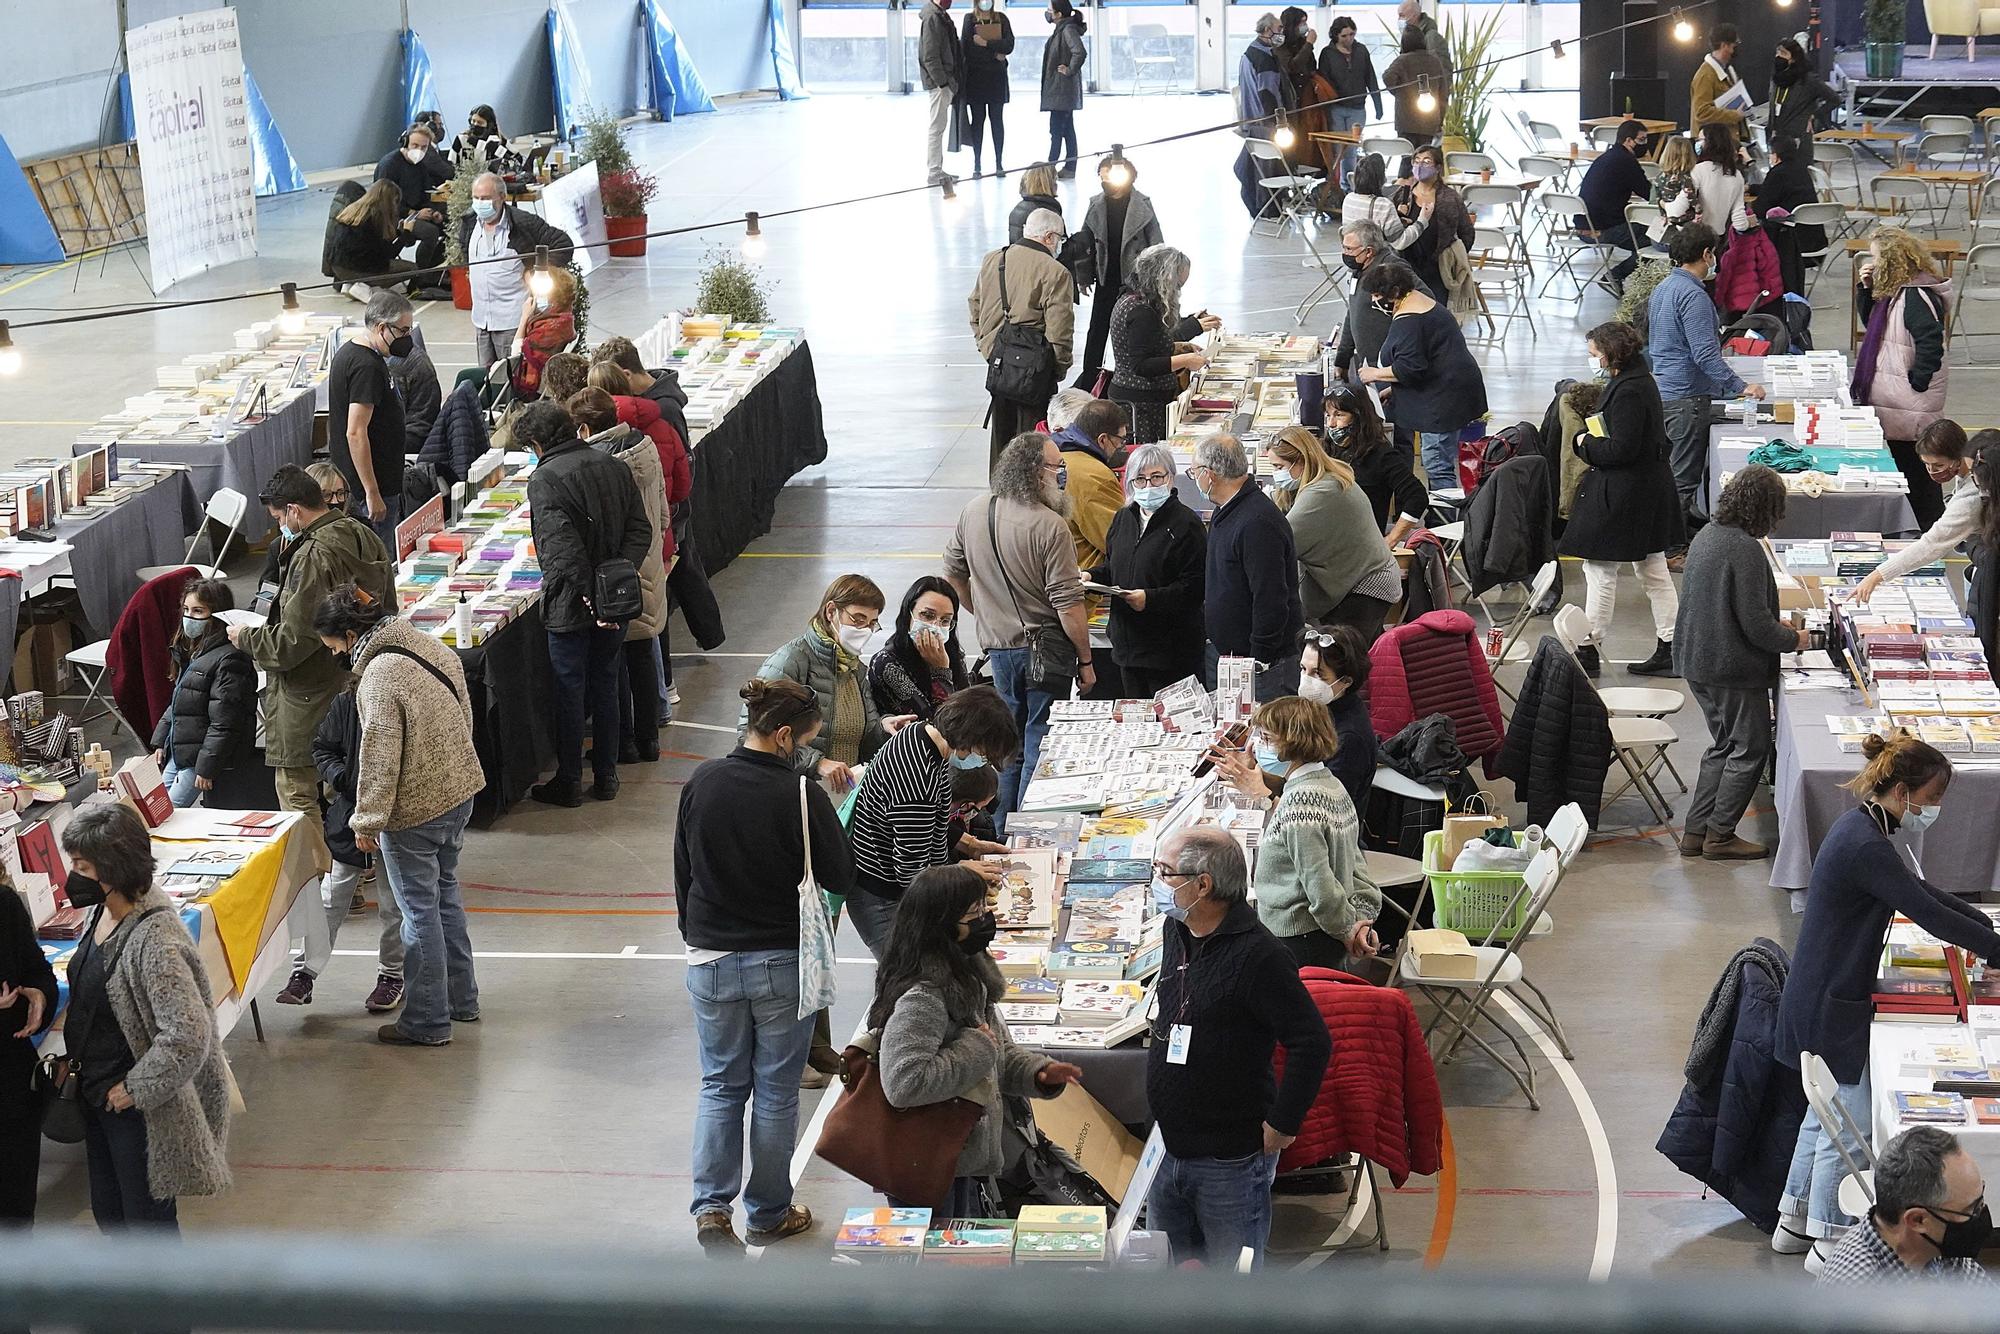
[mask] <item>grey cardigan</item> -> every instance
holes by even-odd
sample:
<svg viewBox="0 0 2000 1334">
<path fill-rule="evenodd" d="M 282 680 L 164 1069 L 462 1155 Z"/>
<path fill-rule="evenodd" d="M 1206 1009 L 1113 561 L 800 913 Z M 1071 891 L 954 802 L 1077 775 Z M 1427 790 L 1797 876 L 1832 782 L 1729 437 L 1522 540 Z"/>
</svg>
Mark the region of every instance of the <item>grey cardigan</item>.
<svg viewBox="0 0 2000 1334">
<path fill-rule="evenodd" d="M 147 1130 L 148 1184 L 155 1199 L 216 1195 L 232 1184 L 226 1154 L 229 1108 L 229 1083 L 205 971 L 175 906 L 158 890 L 148 890 L 114 934 L 125 933 L 106 985 L 112 1011 L 136 1062 L 123 1080 Z M 165 909 L 139 921 L 137 915 L 154 908 Z"/>
<path fill-rule="evenodd" d="M 823 734 L 832 730 L 835 696 L 839 673 L 835 648 L 810 631 L 772 652 L 755 674 L 766 681 L 784 676 L 812 690 L 817 698 L 825 725 Z M 887 738 L 867 678 L 867 662 L 863 659 L 855 668 L 864 714 L 858 759 L 868 760 Z M 794 757 L 794 771 L 810 775 L 827 755 L 820 747 L 799 746 Z M 747 703 L 739 708 L 737 739 L 741 745 L 747 733 Z"/>
<path fill-rule="evenodd" d="M 1043 1089 L 1035 1079 L 1051 1058 L 1015 1045 L 989 996 L 964 996 L 946 980 L 917 982 L 899 998 L 881 1034 L 877 1062 L 885 1096 L 893 1107 L 914 1107 L 961 1097 L 982 1104 L 986 1113 L 973 1128 L 956 1165 L 955 1177 L 992 1177 L 1006 1167 L 1003 1139 L 1005 1096 L 1055 1097 L 1062 1089 Z M 993 1036 L 979 1031 L 983 1021 Z"/>
<path fill-rule="evenodd" d="M 1767 689 L 1777 684 L 1778 654 L 1795 649 L 1796 635 L 1781 619 L 1776 583 L 1763 545 L 1742 529 L 1711 522 L 1696 535 L 1687 553 L 1673 649 L 1674 667 L 1680 676 L 1693 683 L 1717 687 Z"/>
<path fill-rule="evenodd" d="M 1385 568 L 1393 572 L 1396 561 L 1384 542 L 1365 492 L 1357 483 L 1342 486 L 1336 478 L 1323 477 L 1297 491 L 1286 517 L 1291 526 L 1298 558 L 1300 597 L 1307 620 L 1321 621 L 1367 577 Z"/>
</svg>

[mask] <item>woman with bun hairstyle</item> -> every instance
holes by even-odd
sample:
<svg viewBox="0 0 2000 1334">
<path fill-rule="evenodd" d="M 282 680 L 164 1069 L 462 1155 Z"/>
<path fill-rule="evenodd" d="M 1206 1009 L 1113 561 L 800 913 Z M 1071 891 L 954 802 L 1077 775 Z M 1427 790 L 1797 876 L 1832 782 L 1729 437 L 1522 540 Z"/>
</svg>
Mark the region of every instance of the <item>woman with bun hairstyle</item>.
<svg viewBox="0 0 2000 1334">
<path fill-rule="evenodd" d="M 1884 937 L 1893 914 L 1903 914 L 1933 936 L 1991 964 L 2000 961 L 2000 935 L 1982 912 L 1926 882 L 1897 848 L 1898 838 L 1915 851 L 1940 812 L 1953 771 L 1948 758 L 1900 728 L 1889 737 L 1869 736 L 1864 743 L 1865 766 L 1846 786 L 1861 802 L 1834 822 L 1815 857 L 1803 920 L 1780 1007 L 1774 1055 L 1785 1067 L 1799 1069 L 1807 1052 L 1824 1059 L 1838 1085 L 1837 1098 L 1866 1136 L 1872 1132 L 1868 1058 L 1872 1003 Z M 1781 1253 L 1815 1252 L 1807 1267 L 1816 1271 L 1854 1220 L 1838 1208 L 1838 1185 L 1846 1171 L 1828 1129 L 1809 1110 L 1801 1127 L 1772 1245 Z"/>
<path fill-rule="evenodd" d="M 825 892 L 844 896 L 852 890 L 852 862 L 838 816 L 821 786 L 800 773 L 795 755 L 810 747 L 824 725 L 820 700 L 813 690 L 789 678 L 751 678 L 739 691 L 745 707 L 745 727 L 736 749 L 695 769 L 680 797 L 674 845 L 674 879 L 678 920 L 688 952 L 687 982 L 702 1069 L 693 1140 L 693 1213 L 698 1243 L 707 1251 L 740 1252 L 743 1245 L 733 1227 L 734 1200 L 743 1193 L 749 1242 L 762 1246 L 810 1228 L 810 1211 L 793 1203 L 789 1167 L 797 1130 L 798 1093 L 813 1032 L 813 1017 L 799 1018 L 800 881 L 804 870 L 809 827 L 812 875 Z M 743 1112 L 751 1104 L 749 1185 L 743 1189 Z"/>
</svg>

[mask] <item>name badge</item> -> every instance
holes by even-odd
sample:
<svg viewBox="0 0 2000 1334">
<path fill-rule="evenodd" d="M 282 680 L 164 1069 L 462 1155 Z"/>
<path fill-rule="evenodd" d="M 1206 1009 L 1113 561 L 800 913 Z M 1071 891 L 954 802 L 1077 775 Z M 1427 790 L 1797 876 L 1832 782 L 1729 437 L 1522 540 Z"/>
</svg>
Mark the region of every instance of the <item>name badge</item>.
<svg viewBox="0 0 2000 1334">
<path fill-rule="evenodd" d="M 1170 1029 L 1167 1060 L 1169 1064 L 1182 1065 L 1187 1063 L 1191 1038 L 1191 1026 L 1186 1024 L 1173 1024 Z"/>
</svg>

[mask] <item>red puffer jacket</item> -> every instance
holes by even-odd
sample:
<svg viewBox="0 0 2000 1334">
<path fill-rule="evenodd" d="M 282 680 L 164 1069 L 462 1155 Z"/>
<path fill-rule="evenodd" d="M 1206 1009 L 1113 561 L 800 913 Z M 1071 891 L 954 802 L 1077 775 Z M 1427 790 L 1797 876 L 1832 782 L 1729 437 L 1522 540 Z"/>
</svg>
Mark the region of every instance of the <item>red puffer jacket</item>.
<svg viewBox="0 0 2000 1334">
<path fill-rule="evenodd" d="M 174 637 L 180 630 L 180 606 L 185 585 L 198 574 L 194 567 L 177 567 L 143 584 L 133 595 L 114 625 L 106 652 L 106 666 L 111 696 L 121 718 L 142 738 L 149 737 L 172 700 L 176 682 L 170 655 Z"/>
<path fill-rule="evenodd" d="M 1716 303 L 1725 319 L 1732 319 L 1759 307 L 1782 301 L 1784 290 L 1777 251 L 1768 233 L 1760 227 L 1752 231 L 1735 233 L 1722 257 L 1715 292 Z"/>
<path fill-rule="evenodd" d="M 1357 1153 L 1383 1168 L 1399 1189 L 1412 1174 L 1431 1175 L 1441 1170 L 1444 1120 L 1441 1095 L 1429 1052 L 1407 994 L 1399 989 L 1375 986 L 1341 971 L 1307 966 L 1299 976 L 1322 1015 L 1333 1041 L 1333 1054 L 1318 1095 L 1306 1115 L 1297 1138 L 1282 1154 L 1277 1169 L 1282 1172 L 1310 1166 L 1340 1154 Z M 1282 1079 L 1283 1050 L 1274 1057 Z"/>
<path fill-rule="evenodd" d="M 652 440 L 660 457 L 665 483 L 667 504 L 670 509 L 685 502 L 691 493 L 691 465 L 685 443 L 672 425 L 664 420 L 657 405 L 649 399 L 619 395 L 613 398 L 619 421 L 644 433 Z M 675 552 L 675 540 L 670 523 L 663 532 L 663 560 L 670 568 Z"/>
<path fill-rule="evenodd" d="M 1453 718 L 1458 745 L 1467 757 L 1484 759 L 1489 777 L 1502 744 L 1504 728 L 1490 671 L 1474 620 L 1463 611 L 1447 609 L 1431 612 L 1385 631 L 1369 650 L 1371 669 L 1367 690 L 1372 725 L 1379 738 L 1386 740 L 1417 719 L 1441 712 Z"/>
</svg>

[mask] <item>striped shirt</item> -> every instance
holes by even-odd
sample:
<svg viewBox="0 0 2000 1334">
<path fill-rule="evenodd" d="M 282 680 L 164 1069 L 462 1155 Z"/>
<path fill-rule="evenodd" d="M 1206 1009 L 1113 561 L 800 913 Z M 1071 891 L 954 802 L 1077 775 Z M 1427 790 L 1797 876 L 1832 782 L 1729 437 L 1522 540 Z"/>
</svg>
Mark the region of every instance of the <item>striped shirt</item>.
<svg viewBox="0 0 2000 1334">
<path fill-rule="evenodd" d="M 856 865 L 856 887 L 885 898 L 898 900 L 919 871 L 948 862 L 947 828 L 951 788 L 950 769 L 930 737 L 928 727 L 919 720 L 894 734 L 868 764 L 848 826 Z"/>
</svg>

